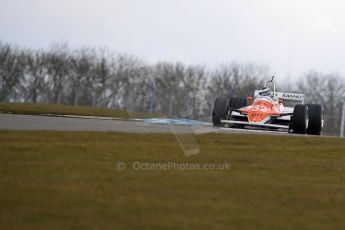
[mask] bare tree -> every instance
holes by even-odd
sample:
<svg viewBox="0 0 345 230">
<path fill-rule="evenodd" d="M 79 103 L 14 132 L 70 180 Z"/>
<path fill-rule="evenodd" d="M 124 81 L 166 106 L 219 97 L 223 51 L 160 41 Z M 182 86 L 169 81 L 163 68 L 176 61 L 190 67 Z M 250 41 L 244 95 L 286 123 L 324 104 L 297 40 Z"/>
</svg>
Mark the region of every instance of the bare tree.
<svg viewBox="0 0 345 230">
<path fill-rule="evenodd" d="M 48 75 L 48 71 L 46 67 L 46 63 L 47 59 L 46 54 L 42 52 L 36 51 L 27 50 L 25 54 L 25 63 L 24 76 L 22 84 L 22 91 L 25 96 L 25 101 L 35 103 L 42 102 L 46 102 L 48 99 L 48 94 L 47 90 L 49 82 Z"/>
<path fill-rule="evenodd" d="M 0 101 L 9 100 L 13 100 L 19 93 L 19 84 L 22 79 L 24 70 L 24 58 L 23 51 L 21 51 L 17 48 L 12 46 L 9 44 L 0 42 Z"/>
<path fill-rule="evenodd" d="M 71 69 L 69 79 L 69 92 L 70 104 L 75 105 L 75 106 L 80 104 L 84 105 L 88 105 L 89 100 L 88 97 L 89 93 L 86 85 L 87 79 L 91 78 L 92 71 L 94 63 L 94 57 L 93 50 L 87 47 L 82 48 L 77 50 L 73 52 L 72 56 L 70 59 L 70 67 Z"/>
<path fill-rule="evenodd" d="M 137 83 L 140 82 L 140 77 L 141 69 L 145 66 L 143 62 L 137 58 L 127 55 L 118 55 L 110 64 L 110 83 L 109 88 L 111 92 L 111 103 L 112 107 L 116 107 L 125 108 L 131 110 L 136 109 L 133 106 L 133 101 L 138 95 L 136 91 L 135 87 L 138 87 Z"/>
<path fill-rule="evenodd" d="M 47 66 L 49 78 L 49 82 L 50 102 L 58 104 L 61 104 L 63 99 L 66 84 L 65 83 L 69 76 L 70 66 L 70 58 L 69 51 L 67 43 L 58 43 L 53 46 L 51 50 L 47 54 Z"/>
</svg>

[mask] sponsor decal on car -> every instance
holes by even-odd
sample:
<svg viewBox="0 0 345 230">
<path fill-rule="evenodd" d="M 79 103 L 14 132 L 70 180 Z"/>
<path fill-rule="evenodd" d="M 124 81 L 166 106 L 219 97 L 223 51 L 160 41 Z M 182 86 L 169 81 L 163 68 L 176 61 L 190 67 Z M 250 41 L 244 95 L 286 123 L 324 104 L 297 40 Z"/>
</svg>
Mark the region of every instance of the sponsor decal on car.
<svg viewBox="0 0 345 230">
<path fill-rule="evenodd" d="M 281 98 L 279 99 L 294 100 L 298 100 L 300 101 L 304 99 L 304 95 L 302 94 L 286 93 L 276 93 L 276 97 Z"/>
</svg>

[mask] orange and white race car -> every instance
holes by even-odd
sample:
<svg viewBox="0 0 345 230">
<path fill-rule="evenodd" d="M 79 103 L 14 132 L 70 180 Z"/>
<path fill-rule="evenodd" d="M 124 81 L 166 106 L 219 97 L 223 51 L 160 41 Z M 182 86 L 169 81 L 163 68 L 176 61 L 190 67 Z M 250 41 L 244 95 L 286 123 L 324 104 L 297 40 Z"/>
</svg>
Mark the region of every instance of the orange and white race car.
<svg viewBox="0 0 345 230">
<path fill-rule="evenodd" d="M 272 79 L 266 83 L 264 87 L 254 92 L 254 98 L 250 96 L 246 98 L 233 97 L 227 98 L 216 98 L 212 115 L 212 121 L 215 127 L 216 126 L 239 128 L 254 128 L 268 130 L 287 131 L 291 133 L 320 135 L 323 125 L 323 109 L 321 105 L 317 104 L 304 104 L 304 94 L 275 92 L 276 87 L 273 76 Z M 292 107 L 284 106 L 285 103 L 296 104 Z M 273 85 L 273 90 L 268 86 Z"/>
</svg>

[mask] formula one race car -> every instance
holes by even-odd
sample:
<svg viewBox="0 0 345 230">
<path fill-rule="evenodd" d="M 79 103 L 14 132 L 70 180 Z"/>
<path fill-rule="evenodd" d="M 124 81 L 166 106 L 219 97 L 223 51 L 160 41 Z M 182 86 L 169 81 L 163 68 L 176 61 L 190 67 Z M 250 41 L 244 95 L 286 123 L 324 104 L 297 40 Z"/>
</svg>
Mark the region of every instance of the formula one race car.
<svg viewBox="0 0 345 230">
<path fill-rule="evenodd" d="M 321 105 L 317 104 L 304 104 L 304 94 L 286 93 L 276 92 L 274 78 L 273 76 L 270 81 L 266 82 L 265 87 L 259 90 L 255 90 L 254 95 L 254 101 L 252 96 L 245 98 L 234 97 L 226 98 L 216 98 L 212 115 L 212 119 L 214 126 L 218 126 L 236 128 L 246 128 L 283 131 L 287 131 L 290 133 L 320 135 L 323 125 L 323 109 Z M 286 103 L 295 103 L 294 107 L 288 107 L 283 105 Z M 268 85 L 273 85 L 273 92 L 269 86 Z"/>
</svg>

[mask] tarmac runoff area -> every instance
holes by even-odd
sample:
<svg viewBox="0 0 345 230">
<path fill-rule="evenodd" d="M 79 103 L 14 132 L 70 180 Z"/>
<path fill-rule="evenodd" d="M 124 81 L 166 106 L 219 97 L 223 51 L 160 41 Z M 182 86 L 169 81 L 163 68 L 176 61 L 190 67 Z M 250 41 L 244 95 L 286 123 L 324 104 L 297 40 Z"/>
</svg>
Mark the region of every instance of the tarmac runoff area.
<svg viewBox="0 0 345 230">
<path fill-rule="evenodd" d="M 222 128 L 213 127 L 211 123 L 202 122 L 188 119 L 165 119 L 157 118 L 143 119 L 123 120 L 114 118 L 98 117 L 60 115 L 46 115 L 42 116 L 30 115 L 6 114 L 0 114 L 0 130 L 38 130 L 61 131 L 92 131 L 115 132 L 140 133 L 192 133 L 196 134 L 213 133 L 238 133 L 278 135 L 295 135 L 284 132 L 242 129 Z"/>
<path fill-rule="evenodd" d="M 167 119 L 163 119 L 161 124 L 157 118 L 151 121 L 148 119 L 143 119 L 123 120 L 108 118 L 89 117 L 67 116 L 40 116 L 28 115 L 6 114 L 0 114 L 0 130 L 35 130 L 68 131 L 93 131 L 116 132 L 143 133 L 195 133 L 197 134 L 213 132 L 217 131 L 218 129 L 212 127 L 211 124 L 200 122 L 188 123 L 187 119 L 181 119 L 181 123 L 178 122 L 178 119 L 174 119 L 169 123 Z"/>
</svg>

